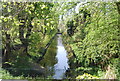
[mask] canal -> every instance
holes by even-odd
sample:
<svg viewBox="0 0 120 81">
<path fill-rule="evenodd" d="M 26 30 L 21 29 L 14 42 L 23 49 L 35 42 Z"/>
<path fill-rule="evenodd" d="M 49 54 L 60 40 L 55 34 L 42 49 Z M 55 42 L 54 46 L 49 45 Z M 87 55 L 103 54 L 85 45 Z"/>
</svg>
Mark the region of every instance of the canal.
<svg viewBox="0 0 120 81">
<path fill-rule="evenodd" d="M 55 37 L 55 41 L 54 39 L 46 54 L 44 57 L 44 59 L 39 63 L 41 64 L 45 67 L 47 68 L 47 74 L 46 72 L 47 76 L 51 76 L 51 78 L 56 79 L 62 79 L 66 77 L 65 74 L 66 70 L 69 68 L 67 55 L 67 51 L 66 51 L 64 46 L 62 42 L 62 39 L 61 34 L 57 34 L 56 39 Z"/>
<path fill-rule="evenodd" d="M 62 40 L 61 35 L 58 34 L 58 37 L 57 42 L 58 40 L 57 48 L 57 52 L 56 59 L 57 57 L 57 62 L 54 66 L 54 71 L 55 73 L 53 77 L 55 79 L 60 79 L 65 78 L 65 73 L 66 71 L 69 67 L 68 62 L 67 53 L 65 49 L 63 43 L 62 45 Z"/>
</svg>

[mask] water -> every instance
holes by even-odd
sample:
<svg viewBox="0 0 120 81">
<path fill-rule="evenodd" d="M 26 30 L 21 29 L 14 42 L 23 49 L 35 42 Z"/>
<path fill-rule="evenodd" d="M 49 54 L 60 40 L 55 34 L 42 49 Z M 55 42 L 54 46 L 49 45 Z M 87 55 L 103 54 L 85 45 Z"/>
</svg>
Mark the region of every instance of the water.
<svg viewBox="0 0 120 81">
<path fill-rule="evenodd" d="M 58 39 L 57 52 L 56 59 L 57 57 L 57 62 L 54 66 L 54 72 L 55 74 L 53 76 L 54 79 L 61 79 L 65 77 L 65 73 L 66 71 L 69 67 L 68 62 L 67 53 L 62 43 L 62 40 L 61 35 L 58 35 Z"/>
</svg>

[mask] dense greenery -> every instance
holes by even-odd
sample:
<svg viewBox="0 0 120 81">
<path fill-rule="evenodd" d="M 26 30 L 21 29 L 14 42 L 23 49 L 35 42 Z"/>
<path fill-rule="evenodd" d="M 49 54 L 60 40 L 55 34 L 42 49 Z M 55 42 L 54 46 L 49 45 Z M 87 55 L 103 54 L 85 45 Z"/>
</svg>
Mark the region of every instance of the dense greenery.
<svg viewBox="0 0 120 81">
<path fill-rule="evenodd" d="M 82 3 L 78 2 L 66 2 L 62 3 L 56 2 L 57 3 L 41 2 L 1 2 L 2 6 L 2 14 L 0 17 L 0 21 L 2 24 L 2 29 L 0 33 L 2 33 L 2 49 L 2 58 L 3 64 L 2 69 L 5 69 L 0 73 L 4 73 L 3 78 L 6 79 L 23 79 L 36 78 L 34 77 L 41 78 L 45 77 L 52 78 L 48 72 L 46 72 L 48 67 L 54 66 L 56 62 L 55 58 L 56 52 L 56 46 L 57 44 L 56 39 L 56 35 L 57 31 L 62 32 L 63 41 L 67 51 L 68 51 L 68 55 L 70 67 L 70 70 L 66 71 L 67 78 L 86 79 L 120 79 L 120 42 L 120 33 L 119 35 L 120 29 L 120 2 L 86 2 Z M 75 9 L 79 6 L 78 10 Z M 7 77 L 4 76 L 9 76 Z"/>
<path fill-rule="evenodd" d="M 56 8 L 52 6 L 57 6 L 57 4 L 55 4 L 47 2 L 1 2 L 2 6 L 2 13 L 1 20 L 0 20 L 2 24 L 2 32 L 1 30 L 2 36 L 2 57 L 3 62 L 2 67 L 7 69 L 12 74 L 15 76 L 21 76 L 21 75 L 25 76 L 29 76 L 34 77 L 40 75 L 44 77 L 45 76 L 44 73 L 45 69 L 41 63 L 40 62 L 43 58 L 48 50 L 53 40 L 55 41 L 55 39 L 57 31 L 57 26 L 59 17 L 58 14 L 55 13 L 56 9 Z M 56 54 L 56 50 L 52 50 L 53 54 L 55 52 Z M 50 59 L 55 59 L 55 54 L 53 58 Z M 55 45 L 54 49 L 56 46 L 56 44 L 53 45 Z M 32 73 L 31 71 L 32 69 Z"/>
<path fill-rule="evenodd" d="M 99 71 L 106 71 L 106 75 L 105 72 L 102 78 L 114 78 L 112 79 L 119 78 L 120 76 L 120 66 L 119 68 L 120 60 L 120 40 L 119 36 L 120 28 L 120 24 L 119 20 L 120 16 L 118 6 L 116 3 L 108 2 L 110 3 L 100 2 L 89 2 L 85 4 L 80 4 L 82 5 L 79 9 L 79 13 L 74 13 L 71 20 L 69 18 L 66 24 L 67 31 L 67 35 L 65 32 L 63 37 L 67 45 L 67 47 L 70 47 L 70 49 L 68 49 L 68 52 L 72 51 L 73 52 L 73 56 L 69 55 L 71 59 L 72 58 L 74 57 L 74 60 L 70 61 L 70 63 L 74 63 L 76 64 L 75 66 L 77 67 L 71 67 L 76 69 L 78 72 L 78 74 L 85 73 L 85 72 L 89 73 L 93 75 L 98 75 L 99 73 Z M 111 74 L 110 75 L 110 70 L 113 73 Z M 88 68 L 88 70 L 85 70 L 85 68 Z M 93 68 L 91 69 L 89 71 L 89 68 Z M 83 67 L 83 69 L 80 68 Z M 120 4 L 119 5 L 120 7 Z M 84 72 L 81 72 L 82 71 Z"/>
</svg>

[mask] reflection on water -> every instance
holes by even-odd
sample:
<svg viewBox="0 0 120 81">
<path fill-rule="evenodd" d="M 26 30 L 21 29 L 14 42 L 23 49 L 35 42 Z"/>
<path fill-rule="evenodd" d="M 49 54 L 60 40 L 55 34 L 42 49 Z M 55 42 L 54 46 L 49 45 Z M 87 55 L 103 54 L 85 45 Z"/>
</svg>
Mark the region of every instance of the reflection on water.
<svg viewBox="0 0 120 81">
<path fill-rule="evenodd" d="M 47 74 L 46 72 L 47 76 L 52 75 L 52 70 L 53 66 L 57 63 L 56 56 L 55 58 L 57 51 L 57 46 L 56 48 L 57 42 L 55 37 L 55 41 L 54 39 L 47 51 L 44 57 L 45 58 L 40 61 L 40 65 L 41 65 L 47 69 L 45 70 L 49 70 L 48 71 Z"/>
<path fill-rule="evenodd" d="M 67 53 L 62 43 L 62 39 L 60 35 L 58 35 L 58 37 L 57 41 L 55 40 L 54 40 L 48 49 L 46 55 L 45 53 L 44 60 L 43 58 L 40 62 L 40 66 L 41 65 L 46 68 L 47 72 L 46 73 L 46 77 L 49 76 L 53 76 L 54 79 L 60 79 L 65 78 L 65 73 L 66 71 L 69 67 L 67 61 L 68 63 Z M 57 45 L 57 49 L 56 47 Z"/>
<path fill-rule="evenodd" d="M 58 38 L 58 42 L 57 49 L 58 47 L 57 51 L 57 55 L 56 56 L 57 60 L 57 64 L 54 65 L 54 71 L 55 73 L 53 77 L 55 79 L 61 79 L 65 77 L 65 74 L 64 74 L 69 67 L 68 62 L 67 53 L 62 43 L 62 37 L 61 39 L 60 35 L 58 35 L 59 37 Z"/>
</svg>

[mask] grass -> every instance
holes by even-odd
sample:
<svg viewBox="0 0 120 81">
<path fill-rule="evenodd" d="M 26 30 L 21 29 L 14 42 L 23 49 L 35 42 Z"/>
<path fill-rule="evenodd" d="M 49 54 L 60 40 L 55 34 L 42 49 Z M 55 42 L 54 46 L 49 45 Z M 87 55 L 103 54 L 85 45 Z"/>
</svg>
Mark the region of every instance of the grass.
<svg viewBox="0 0 120 81">
<path fill-rule="evenodd" d="M 9 72 L 4 69 L 0 68 L 0 79 L 25 79 L 22 75 L 20 76 L 15 77 L 10 74 Z"/>
</svg>

